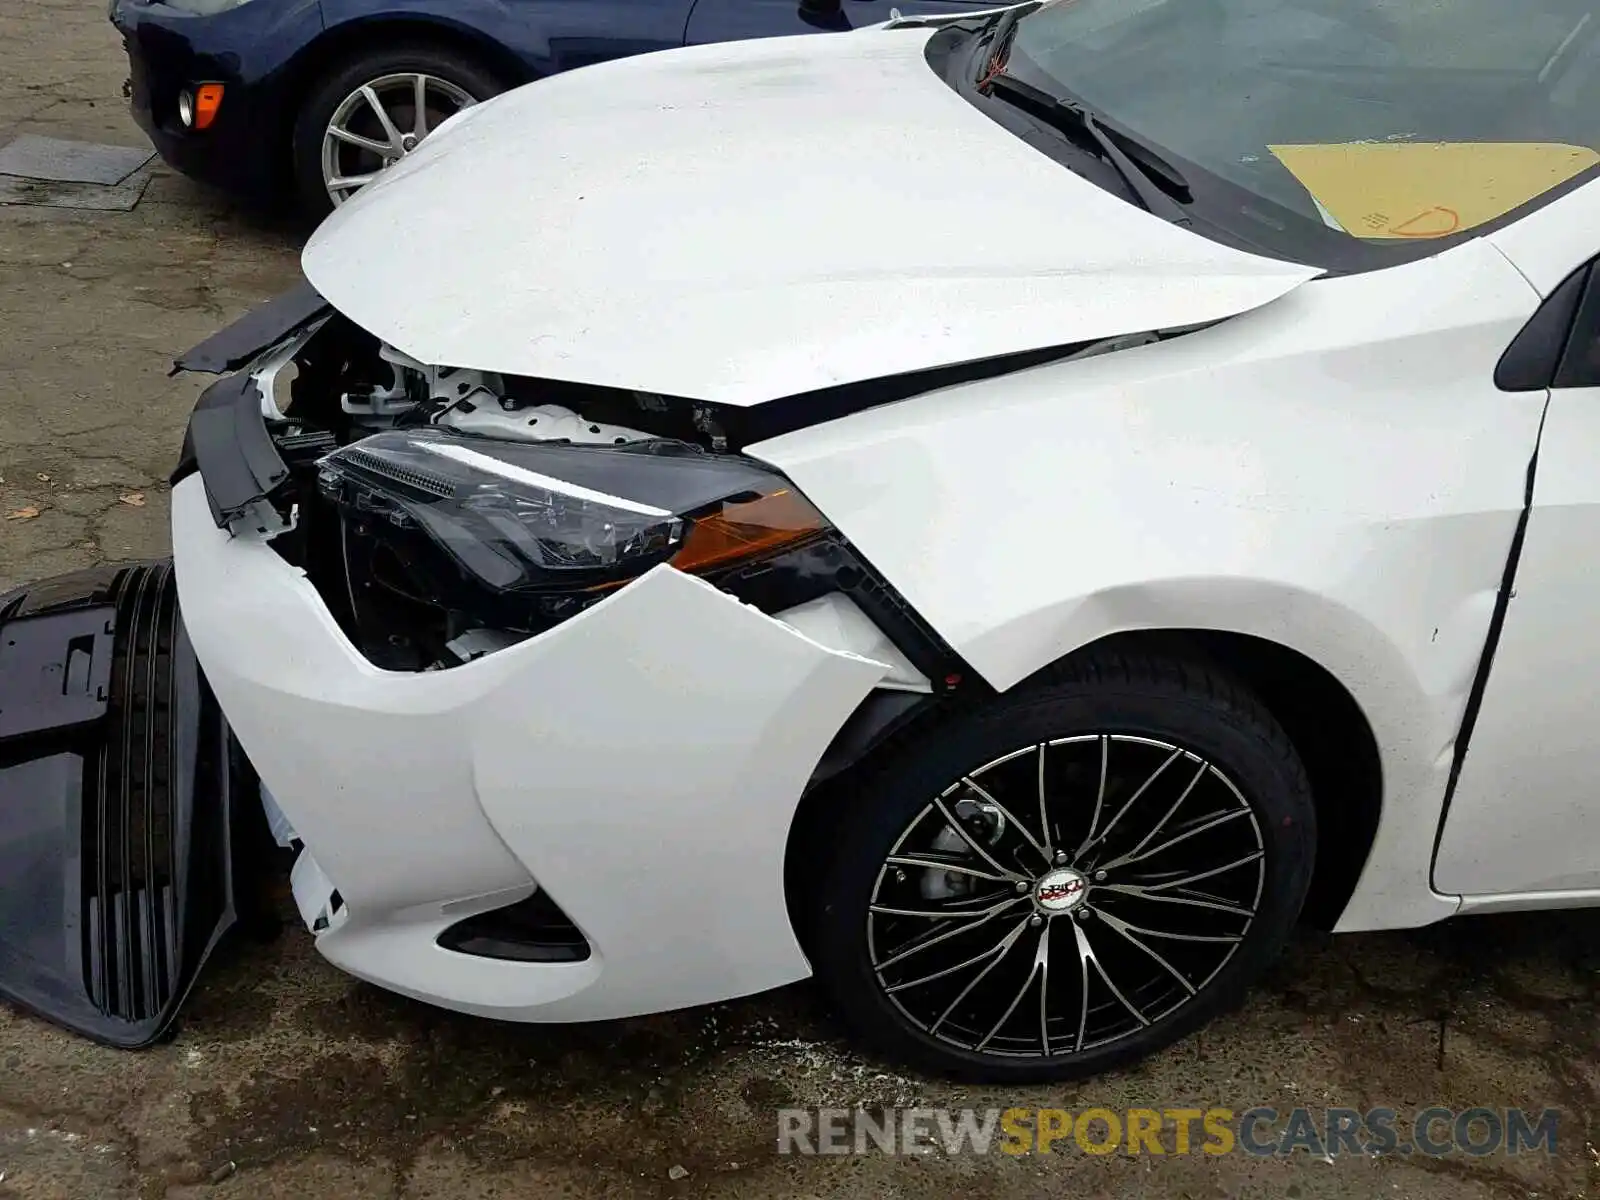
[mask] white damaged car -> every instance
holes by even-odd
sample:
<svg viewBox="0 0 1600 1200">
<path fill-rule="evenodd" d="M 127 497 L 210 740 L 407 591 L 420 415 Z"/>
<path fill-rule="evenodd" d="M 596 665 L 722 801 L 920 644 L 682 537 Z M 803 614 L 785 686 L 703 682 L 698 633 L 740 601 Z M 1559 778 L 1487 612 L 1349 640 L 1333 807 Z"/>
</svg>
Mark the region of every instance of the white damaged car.
<svg viewBox="0 0 1600 1200">
<path fill-rule="evenodd" d="M 319 228 L 302 257 L 306 283 L 185 355 L 179 366 L 221 374 L 196 407 L 172 495 L 174 561 L 49 581 L 0 600 L 0 989 L 100 1039 L 135 1046 L 165 1029 L 211 945 L 247 911 L 243 884 L 269 829 L 294 852 L 293 897 L 322 954 L 361 979 L 461 1011 L 528 1022 L 606 1019 L 724 1000 L 818 975 L 848 1025 L 896 1061 L 1000 1082 L 1060 1078 L 1139 1059 L 1234 1004 L 1302 919 L 1343 931 L 1411 927 L 1462 913 L 1600 903 L 1600 742 L 1593 735 L 1600 572 L 1600 30 L 1592 0 L 1397 5 L 1386 0 L 1074 0 L 839 34 L 691 48 L 591 68 L 525 87 L 461 114 Z"/>
</svg>

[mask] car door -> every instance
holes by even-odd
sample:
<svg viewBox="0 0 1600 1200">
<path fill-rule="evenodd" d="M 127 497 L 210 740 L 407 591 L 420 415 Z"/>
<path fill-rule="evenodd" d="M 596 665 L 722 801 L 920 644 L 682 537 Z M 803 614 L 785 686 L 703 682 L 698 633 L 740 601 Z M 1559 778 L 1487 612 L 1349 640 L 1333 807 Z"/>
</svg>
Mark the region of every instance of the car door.
<svg viewBox="0 0 1600 1200">
<path fill-rule="evenodd" d="M 953 14 L 1005 6 L 992 0 L 697 0 L 691 13 L 686 32 L 686 43 L 691 45 L 741 39 L 791 35 L 824 31 L 845 31 L 888 21 L 896 10 L 904 16 Z"/>
<path fill-rule="evenodd" d="M 1434 885 L 1441 891 L 1475 897 L 1527 896 L 1530 906 L 1543 894 L 1600 889 L 1600 264 L 1592 258 L 1572 270 L 1580 246 L 1591 256 L 1600 249 L 1600 183 L 1592 183 L 1545 211 L 1554 219 L 1494 240 L 1548 297 L 1541 311 L 1545 378 L 1524 377 L 1523 387 L 1548 384 L 1549 399 L 1531 479 L 1532 501 L 1500 632 L 1443 828 L 1434 865 Z"/>
</svg>

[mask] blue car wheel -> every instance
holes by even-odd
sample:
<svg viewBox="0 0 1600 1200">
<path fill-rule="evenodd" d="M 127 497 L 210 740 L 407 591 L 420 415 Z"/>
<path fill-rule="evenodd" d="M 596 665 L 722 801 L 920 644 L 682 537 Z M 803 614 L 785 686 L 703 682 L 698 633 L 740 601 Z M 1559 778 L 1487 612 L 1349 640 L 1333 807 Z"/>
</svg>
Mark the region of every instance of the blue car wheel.
<svg viewBox="0 0 1600 1200">
<path fill-rule="evenodd" d="M 454 51 L 420 45 L 389 46 L 364 53 L 329 75 L 309 96 L 296 121 L 293 147 L 297 185 L 306 210 L 315 216 L 325 215 L 394 163 L 413 151 L 433 128 L 452 115 L 504 90 L 505 84 L 484 67 Z"/>
</svg>

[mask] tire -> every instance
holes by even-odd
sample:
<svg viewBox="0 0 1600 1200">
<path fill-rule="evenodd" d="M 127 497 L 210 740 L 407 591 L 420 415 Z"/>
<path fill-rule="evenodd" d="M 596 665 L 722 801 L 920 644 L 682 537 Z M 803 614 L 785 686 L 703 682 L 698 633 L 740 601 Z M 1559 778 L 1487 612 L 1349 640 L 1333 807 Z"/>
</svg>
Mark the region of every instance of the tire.
<svg viewBox="0 0 1600 1200">
<path fill-rule="evenodd" d="M 315 220 L 324 217 L 336 206 L 323 179 L 323 142 L 331 119 L 361 87 L 389 77 L 409 74 L 430 76 L 478 103 L 505 90 L 505 84 L 489 69 L 458 51 L 416 43 L 378 47 L 343 62 L 317 82 L 297 115 L 292 136 L 292 156 L 296 190 L 303 211 Z M 440 101 L 444 111 L 455 101 L 442 93 L 429 98 Z M 403 134 L 412 132 L 408 123 L 401 119 L 395 122 Z M 376 119 L 369 111 L 366 115 L 376 125 Z"/>
<path fill-rule="evenodd" d="M 1067 664 L 1049 677 L 962 714 L 894 750 L 829 832 L 833 852 L 808 903 L 812 954 L 820 981 L 855 1034 L 894 1061 L 976 1082 L 1025 1083 L 1079 1078 L 1146 1058 L 1238 1003 L 1290 936 L 1309 886 L 1317 834 L 1308 776 L 1284 731 L 1246 689 L 1222 673 L 1177 659 L 1102 655 Z"/>
</svg>

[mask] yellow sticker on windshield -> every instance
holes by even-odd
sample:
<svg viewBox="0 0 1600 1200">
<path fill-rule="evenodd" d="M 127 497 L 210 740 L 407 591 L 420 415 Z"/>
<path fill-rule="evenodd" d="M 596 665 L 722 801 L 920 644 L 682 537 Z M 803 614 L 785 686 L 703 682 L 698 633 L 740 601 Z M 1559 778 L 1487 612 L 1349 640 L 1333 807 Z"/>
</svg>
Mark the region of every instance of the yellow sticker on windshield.
<svg viewBox="0 0 1600 1200">
<path fill-rule="evenodd" d="M 1373 239 L 1427 238 L 1445 236 L 1496 219 L 1600 163 L 1600 154 L 1591 148 L 1553 143 L 1379 143 L 1273 146 L 1268 148 L 1317 201 L 1327 217 L 1354 236 Z"/>
</svg>

